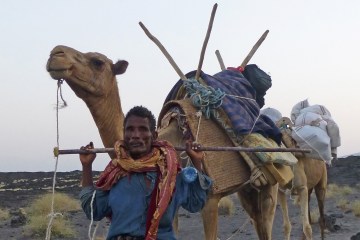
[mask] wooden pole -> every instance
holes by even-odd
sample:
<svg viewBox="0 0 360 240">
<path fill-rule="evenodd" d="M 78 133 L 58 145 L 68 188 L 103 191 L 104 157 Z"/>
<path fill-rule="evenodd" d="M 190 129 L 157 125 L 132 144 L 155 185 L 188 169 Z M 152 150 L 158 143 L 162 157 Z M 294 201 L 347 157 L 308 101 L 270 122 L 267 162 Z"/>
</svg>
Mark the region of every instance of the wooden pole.
<svg viewBox="0 0 360 240">
<path fill-rule="evenodd" d="M 198 148 L 198 150 L 203 151 L 229 151 L 250 152 L 297 152 L 310 153 L 311 151 L 310 149 L 288 148 L 265 148 L 261 147 L 255 148 L 233 147 L 222 147 L 202 146 Z M 100 153 L 105 153 L 114 152 L 114 148 L 97 148 L 85 150 L 77 149 L 71 149 L 61 150 L 56 147 L 54 149 L 54 154 L 57 158 L 58 155 L 71 154 L 79 154 Z M 173 147 L 178 151 L 185 151 L 187 147 L 181 146 L 177 146 L 179 147 Z"/>
<path fill-rule="evenodd" d="M 226 69 L 226 68 L 220 53 L 219 50 L 216 50 L 215 53 L 217 57 L 219 63 L 222 71 Z"/>
<path fill-rule="evenodd" d="M 269 30 L 266 30 L 262 35 L 260 38 L 253 47 L 240 66 L 243 70 L 245 67 L 248 63 L 255 53 L 267 36 L 269 32 Z"/>
<path fill-rule="evenodd" d="M 142 22 L 139 22 L 139 24 L 147 36 L 158 46 L 161 51 L 165 56 L 177 73 L 182 80 L 187 80 L 186 76 L 184 75 L 169 53 L 168 52 L 158 39 L 152 35 L 144 25 Z"/>
<path fill-rule="evenodd" d="M 212 28 L 215 15 L 217 7 L 217 2 L 213 7 L 210 20 L 208 27 L 207 33 L 204 41 L 201 53 L 198 67 L 196 72 L 195 79 L 198 80 L 200 75 L 200 73 L 202 66 L 206 49 L 210 35 Z"/>
</svg>

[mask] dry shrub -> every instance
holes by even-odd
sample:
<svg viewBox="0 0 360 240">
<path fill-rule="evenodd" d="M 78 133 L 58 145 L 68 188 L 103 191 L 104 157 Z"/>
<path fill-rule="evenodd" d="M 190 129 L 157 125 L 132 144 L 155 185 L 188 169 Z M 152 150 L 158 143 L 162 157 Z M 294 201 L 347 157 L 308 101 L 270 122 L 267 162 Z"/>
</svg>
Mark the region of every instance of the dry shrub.
<svg viewBox="0 0 360 240">
<path fill-rule="evenodd" d="M 75 199 L 65 194 L 61 193 L 54 193 L 54 217 L 52 222 L 51 229 L 52 236 L 61 237 L 73 237 L 75 234 L 75 230 L 71 227 L 70 222 L 67 217 L 68 212 L 80 210 L 80 205 L 77 199 Z M 51 213 L 51 209 L 53 194 L 44 194 L 33 202 L 27 209 L 28 214 L 29 216 L 28 223 L 25 227 L 26 235 L 41 237 L 45 236 L 48 226 L 50 219 L 49 214 Z"/>
<path fill-rule="evenodd" d="M 360 200 L 357 200 L 353 202 L 351 207 L 355 215 L 355 216 L 360 217 Z"/>
<path fill-rule="evenodd" d="M 54 212 L 59 212 L 61 213 L 73 211 L 80 210 L 80 205 L 78 200 L 73 198 L 66 194 L 62 193 L 55 193 L 54 198 Z M 51 206 L 53 195 L 52 193 L 48 193 L 50 194 L 45 194 L 40 197 L 34 201 L 28 209 L 28 214 L 33 215 L 48 215 L 51 211 Z"/>
<path fill-rule="evenodd" d="M 9 211 L 6 209 L 0 209 L 0 221 L 4 221 L 9 219 L 10 215 Z"/>
<path fill-rule="evenodd" d="M 353 189 L 351 187 L 347 186 L 343 186 L 341 187 L 335 184 L 330 184 L 327 186 L 326 197 L 330 198 L 333 197 L 349 195 L 349 194 L 353 193 Z"/>
<path fill-rule="evenodd" d="M 219 214 L 222 215 L 232 215 L 235 211 L 234 203 L 233 203 L 232 199 L 228 196 L 221 198 L 218 204 L 219 210 Z"/>
<path fill-rule="evenodd" d="M 31 216 L 28 223 L 25 227 L 25 235 L 31 236 L 34 237 L 43 237 L 46 235 L 46 231 L 49 223 L 50 218 L 42 215 L 34 215 L 32 216 Z M 75 231 L 70 224 L 70 223 L 66 218 L 66 216 L 62 215 L 56 215 L 53 220 L 51 227 L 51 235 L 57 237 L 68 238 L 75 237 L 76 233 Z"/>
<path fill-rule="evenodd" d="M 95 240 L 106 240 L 106 237 L 95 237 Z"/>
<path fill-rule="evenodd" d="M 337 201 L 336 203 L 339 208 L 343 210 L 347 210 L 348 208 L 349 201 L 343 198 L 342 198 L 338 200 Z"/>
</svg>

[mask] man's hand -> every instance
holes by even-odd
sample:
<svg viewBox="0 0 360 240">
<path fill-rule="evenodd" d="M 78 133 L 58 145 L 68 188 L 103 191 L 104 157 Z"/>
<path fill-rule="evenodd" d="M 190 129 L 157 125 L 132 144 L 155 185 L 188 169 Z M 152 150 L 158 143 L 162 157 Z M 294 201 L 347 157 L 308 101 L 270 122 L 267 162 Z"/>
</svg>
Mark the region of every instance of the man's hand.
<svg viewBox="0 0 360 240">
<path fill-rule="evenodd" d="M 80 160 L 82 164 L 83 171 L 82 172 L 82 186 L 84 187 L 91 186 L 93 185 L 92 174 L 92 164 L 96 157 L 96 154 L 94 153 L 90 153 L 88 154 L 80 154 Z M 89 143 L 89 144 L 84 147 L 83 145 L 80 149 L 84 150 L 87 149 L 93 149 L 94 147 L 92 142 Z"/>
<path fill-rule="evenodd" d="M 91 153 L 87 154 L 79 154 L 80 156 L 80 160 L 83 166 L 83 167 L 87 167 L 92 166 L 92 164 L 96 157 L 96 154 L 94 153 Z M 94 149 L 94 147 L 93 142 L 90 142 L 89 144 L 84 147 L 83 145 L 80 149 L 83 150 L 90 149 Z"/>
<path fill-rule="evenodd" d="M 195 143 L 191 140 L 187 140 L 185 143 L 186 147 L 186 152 L 191 159 L 194 166 L 198 171 L 203 171 L 202 166 L 202 162 L 204 158 L 204 152 L 200 150 L 199 150 L 201 145 L 197 143 Z"/>
</svg>

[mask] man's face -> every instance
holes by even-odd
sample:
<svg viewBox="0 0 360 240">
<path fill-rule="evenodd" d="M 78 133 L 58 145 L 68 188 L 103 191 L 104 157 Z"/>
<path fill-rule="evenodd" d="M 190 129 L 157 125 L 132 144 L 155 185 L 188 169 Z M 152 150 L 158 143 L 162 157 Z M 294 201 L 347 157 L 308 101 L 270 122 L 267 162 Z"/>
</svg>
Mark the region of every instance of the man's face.
<svg viewBox="0 0 360 240">
<path fill-rule="evenodd" d="M 147 154 L 151 151 L 151 147 L 155 134 L 150 131 L 150 124 L 149 119 L 136 116 L 130 116 L 127 120 L 124 130 L 124 139 L 125 145 L 130 154 L 131 158 L 137 159 L 142 157 Z"/>
</svg>

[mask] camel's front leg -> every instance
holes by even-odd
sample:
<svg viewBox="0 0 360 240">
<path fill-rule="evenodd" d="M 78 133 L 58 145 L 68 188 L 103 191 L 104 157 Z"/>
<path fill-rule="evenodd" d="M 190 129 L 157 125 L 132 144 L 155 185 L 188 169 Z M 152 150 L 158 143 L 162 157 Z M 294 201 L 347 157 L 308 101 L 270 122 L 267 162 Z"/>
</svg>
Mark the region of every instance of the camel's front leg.
<svg viewBox="0 0 360 240">
<path fill-rule="evenodd" d="M 303 230 L 304 238 L 308 240 L 311 240 L 312 238 L 312 228 L 310 224 L 309 217 L 309 199 L 308 188 L 304 186 L 302 187 L 298 187 L 297 189 L 299 196 L 299 203 L 301 210 L 301 217 L 303 226 Z"/>
<path fill-rule="evenodd" d="M 300 206 L 301 213 L 301 217 L 303 228 L 303 239 L 307 239 L 308 240 L 312 239 L 312 230 L 310 222 L 310 216 L 309 205 L 311 189 L 309 192 L 307 178 L 305 173 L 304 162 L 307 159 L 300 158 L 299 157 L 298 162 L 294 167 L 294 173 L 293 186 L 296 191 L 297 191 L 298 195 L 298 200 L 297 202 Z"/>
<path fill-rule="evenodd" d="M 285 190 L 279 189 L 278 194 L 279 202 L 281 207 L 283 219 L 283 223 L 284 235 L 286 240 L 290 240 L 291 228 L 292 228 L 291 223 L 289 217 L 287 200 Z"/>
<path fill-rule="evenodd" d="M 210 196 L 203 209 L 202 210 L 202 217 L 205 235 L 205 239 L 208 240 L 217 240 L 217 236 L 218 218 L 218 204 L 221 197 L 222 196 L 212 195 L 214 196 Z"/>
<path fill-rule="evenodd" d="M 320 215 L 319 221 L 321 232 L 321 238 L 322 240 L 325 239 L 325 231 L 324 233 L 325 228 L 325 224 L 324 207 L 326 194 L 327 180 L 327 172 L 325 164 L 324 165 L 324 169 L 322 177 L 319 183 L 315 187 L 315 192 L 317 199 L 319 211 L 319 215 Z"/>
</svg>

